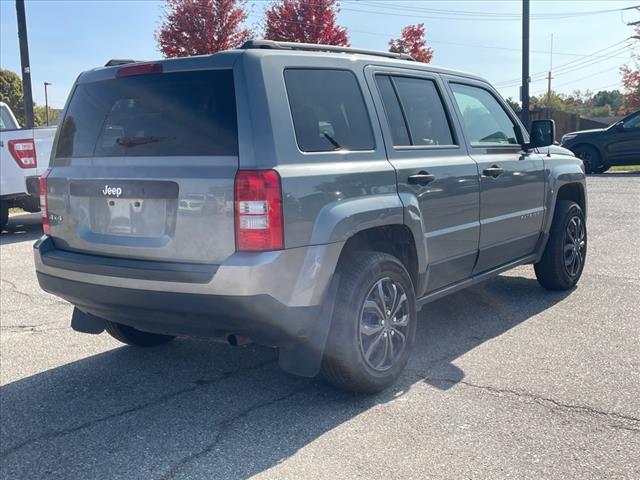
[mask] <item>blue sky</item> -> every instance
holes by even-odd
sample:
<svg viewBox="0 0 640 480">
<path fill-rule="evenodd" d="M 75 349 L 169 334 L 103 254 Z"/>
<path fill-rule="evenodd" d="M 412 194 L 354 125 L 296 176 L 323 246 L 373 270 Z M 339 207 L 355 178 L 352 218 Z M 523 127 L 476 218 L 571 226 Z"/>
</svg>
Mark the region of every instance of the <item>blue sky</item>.
<svg viewBox="0 0 640 480">
<path fill-rule="evenodd" d="M 435 52 L 432 64 L 476 73 L 495 83 L 504 96 L 517 98 L 520 70 L 521 22 L 517 17 L 521 10 L 521 1 L 425 1 L 371 0 L 343 1 L 338 23 L 349 28 L 351 42 L 354 47 L 386 49 L 389 38 L 398 36 L 402 27 L 411 23 L 425 22 L 428 42 Z M 161 20 L 163 2 L 151 0 L 85 1 L 31 0 L 26 5 L 34 97 L 37 103 L 44 104 L 43 81 L 54 83 L 49 89 L 49 105 L 58 108 L 63 106 L 75 78 L 81 71 L 103 64 L 110 58 L 154 59 L 160 57 L 153 34 Z M 640 4 L 640 0 L 626 1 L 567 1 L 531 0 L 531 71 L 534 75 L 530 93 L 537 94 L 546 91 L 545 72 L 549 69 L 551 38 L 553 33 L 553 63 L 558 72 L 553 82 L 559 92 L 569 92 L 575 89 L 611 89 L 620 87 L 619 65 L 628 62 L 630 52 L 621 41 L 633 34 L 626 22 L 640 20 L 640 12 L 634 10 L 587 14 L 594 11 L 615 10 Z M 0 66 L 18 72 L 20 67 L 14 0 L 0 0 Z M 267 2 L 250 1 L 249 25 L 258 23 Z M 483 12 L 490 20 L 462 15 L 458 12 Z"/>
</svg>

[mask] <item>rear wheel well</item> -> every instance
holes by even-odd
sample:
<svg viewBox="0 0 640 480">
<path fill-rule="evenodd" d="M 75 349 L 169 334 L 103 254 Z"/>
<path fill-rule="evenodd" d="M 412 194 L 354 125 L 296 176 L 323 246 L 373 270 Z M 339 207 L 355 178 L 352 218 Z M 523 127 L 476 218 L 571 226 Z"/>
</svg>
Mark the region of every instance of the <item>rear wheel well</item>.
<svg viewBox="0 0 640 480">
<path fill-rule="evenodd" d="M 372 228 L 361 231 L 348 239 L 341 253 L 339 264 L 341 264 L 344 257 L 355 251 L 376 251 L 389 254 L 399 259 L 402 263 L 408 272 L 416 289 L 418 288 L 418 263 L 416 247 L 414 238 L 411 232 L 407 226 L 398 224 Z"/>
<path fill-rule="evenodd" d="M 567 200 L 572 201 L 578 204 L 586 216 L 586 210 L 585 195 L 583 187 L 577 183 L 570 184 L 564 185 L 559 189 L 556 199 L 556 206 L 560 200 Z"/>
</svg>

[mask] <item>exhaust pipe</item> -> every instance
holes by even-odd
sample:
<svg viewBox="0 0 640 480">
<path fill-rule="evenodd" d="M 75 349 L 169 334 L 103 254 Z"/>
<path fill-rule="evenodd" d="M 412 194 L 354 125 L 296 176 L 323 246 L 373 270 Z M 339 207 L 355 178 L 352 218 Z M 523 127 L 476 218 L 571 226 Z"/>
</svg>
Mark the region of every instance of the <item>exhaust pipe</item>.
<svg viewBox="0 0 640 480">
<path fill-rule="evenodd" d="M 226 333 L 224 336 L 225 341 L 232 346 L 240 346 L 252 343 L 250 338 L 245 336 L 233 334 L 234 333 Z"/>
</svg>

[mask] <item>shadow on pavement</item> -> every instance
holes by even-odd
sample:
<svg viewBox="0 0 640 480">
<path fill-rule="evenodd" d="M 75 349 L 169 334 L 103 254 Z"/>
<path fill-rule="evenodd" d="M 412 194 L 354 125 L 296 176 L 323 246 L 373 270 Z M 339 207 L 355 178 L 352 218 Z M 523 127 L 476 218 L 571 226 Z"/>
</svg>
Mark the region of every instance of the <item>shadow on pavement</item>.
<svg viewBox="0 0 640 480">
<path fill-rule="evenodd" d="M 568 293 L 545 292 L 534 279 L 512 276 L 502 276 L 425 306 L 421 314 L 416 345 L 409 367 L 396 385 L 379 395 L 364 397 L 339 392 L 320 380 L 297 378 L 284 374 L 277 368 L 275 351 L 253 345 L 235 348 L 197 339 L 179 339 L 170 344 L 152 349 L 117 348 L 10 383 L 0 389 L 2 409 L 1 446 L 2 478 L 205 478 L 244 479 L 271 468 L 328 432 L 376 405 L 389 402 L 404 394 L 415 383 L 423 381 L 445 391 L 464 377 L 464 372 L 451 362 L 488 340 L 498 336 L 564 299 Z M 71 344 L 81 345 L 85 337 L 78 335 Z"/>
<path fill-rule="evenodd" d="M 9 221 L 7 225 L 0 235 L 0 245 L 4 245 L 26 241 L 35 241 L 42 235 L 41 218 L 40 213 L 26 213 L 24 214 L 13 215 L 9 217 Z"/>
</svg>

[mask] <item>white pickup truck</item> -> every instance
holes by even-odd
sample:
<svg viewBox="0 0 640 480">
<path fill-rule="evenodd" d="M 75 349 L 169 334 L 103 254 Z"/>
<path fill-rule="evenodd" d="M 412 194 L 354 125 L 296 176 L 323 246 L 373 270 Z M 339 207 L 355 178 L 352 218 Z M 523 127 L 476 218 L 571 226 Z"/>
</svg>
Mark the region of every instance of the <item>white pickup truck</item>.
<svg viewBox="0 0 640 480">
<path fill-rule="evenodd" d="M 21 128 L 9 106 L 0 101 L 0 230 L 6 226 L 9 208 L 18 207 L 30 212 L 39 212 L 39 187 L 38 178 L 48 167 L 51 150 L 56 130 L 56 126 L 31 129 Z"/>
</svg>

